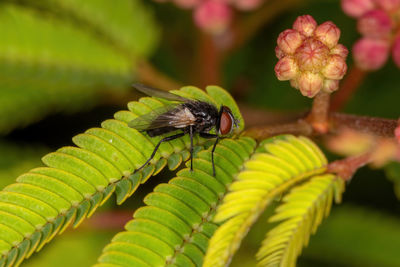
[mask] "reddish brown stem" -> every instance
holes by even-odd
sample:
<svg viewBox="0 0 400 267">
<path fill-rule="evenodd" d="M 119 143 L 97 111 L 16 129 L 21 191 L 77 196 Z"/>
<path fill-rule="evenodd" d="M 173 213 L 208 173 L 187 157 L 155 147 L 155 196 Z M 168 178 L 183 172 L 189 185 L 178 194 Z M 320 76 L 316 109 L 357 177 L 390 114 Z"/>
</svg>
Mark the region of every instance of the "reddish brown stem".
<svg viewBox="0 0 400 267">
<path fill-rule="evenodd" d="M 335 132 L 338 128 L 342 127 L 346 127 L 361 132 L 370 134 L 381 137 L 387 137 L 391 138 L 394 137 L 394 132 L 397 125 L 397 121 L 395 120 L 376 117 L 370 117 L 354 115 L 338 113 L 333 113 L 329 115 L 330 125 L 330 131 Z"/>
<path fill-rule="evenodd" d="M 85 225 L 87 225 L 91 228 L 100 229 L 122 229 L 127 222 L 132 219 L 132 211 L 106 211 L 95 215 L 87 221 Z"/>
<path fill-rule="evenodd" d="M 328 120 L 329 105 L 330 97 L 330 93 L 327 93 L 322 91 L 318 93 L 314 99 L 313 103 L 312 108 L 306 120 L 310 123 L 316 133 L 323 134 L 328 132 L 329 125 Z"/>
<path fill-rule="evenodd" d="M 375 136 L 393 138 L 394 136 L 394 132 L 398 124 L 396 120 L 374 117 L 370 117 L 337 113 L 333 113 L 329 115 L 329 125 L 328 132 L 335 133 L 340 127 L 345 127 L 353 129 L 357 131 L 371 134 Z M 277 134 L 288 133 L 305 135 L 309 136 L 313 134 L 323 134 L 320 132 L 316 132 L 308 120 L 300 119 L 290 123 L 252 127 L 245 132 L 245 135 L 251 136 L 256 139 L 261 140 Z"/>
<path fill-rule="evenodd" d="M 193 70 L 201 70 L 194 73 L 195 78 L 198 82 L 198 86 L 204 87 L 211 84 L 220 84 L 221 51 L 218 48 L 212 35 L 202 32 L 200 32 L 199 52 L 197 61 L 196 66 Z"/>
<path fill-rule="evenodd" d="M 329 172 L 338 174 L 339 177 L 345 180 L 349 180 L 354 174 L 358 169 L 371 162 L 372 156 L 371 158 L 372 153 L 369 152 L 358 156 L 349 157 L 344 159 L 335 161 L 329 164 L 327 170 Z"/>
<path fill-rule="evenodd" d="M 350 70 L 337 93 L 334 94 L 331 104 L 331 111 L 337 111 L 341 109 L 351 98 L 359 86 L 363 81 L 366 76 L 366 72 L 360 69 L 355 66 L 353 66 Z"/>
</svg>

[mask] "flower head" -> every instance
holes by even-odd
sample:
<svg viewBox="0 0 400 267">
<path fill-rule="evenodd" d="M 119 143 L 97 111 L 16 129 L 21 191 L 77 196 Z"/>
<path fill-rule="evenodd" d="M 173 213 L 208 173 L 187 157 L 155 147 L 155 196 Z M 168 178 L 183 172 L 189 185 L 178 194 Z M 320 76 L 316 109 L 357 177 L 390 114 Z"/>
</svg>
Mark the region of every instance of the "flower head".
<svg viewBox="0 0 400 267">
<path fill-rule="evenodd" d="M 279 35 L 275 52 L 279 60 L 275 67 L 275 72 L 278 79 L 283 81 L 288 79 L 293 87 L 300 90 L 303 95 L 309 97 L 314 97 L 321 89 L 329 93 L 338 89 L 339 80 L 342 79 L 347 70 L 347 66 L 345 62 L 348 52 L 344 46 L 338 43 L 340 35 L 340 31 L 333 22 L 326 22 L 318 26 L 315 20 L 309 15 L 297 17 L 292 28 L 284 31 Z"/>
<path fill-rule="evenodd" d="M 230 23 L 232 18 L 232 12 L 229 6 L 225 3 L 221 1 L 210 0 L 205 1 L 197 7 L 194 13 L 194 20 L 197 26 L 209 33 L 215 34 L 219 34 L 225 31 L 225 30 Z"/>
<path fill-rule="evenodd" d="M 353 47 L 353 55 L 356 65 L 361 69 L 369 71 L 376 70 L 382 67 L 386 62 L 389 57 L 391 49 L 395 64 L 400 68 L 400 42 L 397 37 L 400 24 L 399 16 L 400 12 L 400 0 L 342 0 L 342 7 L 344 12 L 349 15 L 358 19 L 357 26 L 358 31 L 361 33 L 362 37 Z"/>
<path fill-rule="evenodd" d="M 358 67 L 364 70 L 376 70 L 382 67 L 386 63 L 389 53 L 389 45 L 384 41 L 379 39 L 363 38 L 358 40 L 353 47 L 353 56 L 356 63 Z"/>
</svg>

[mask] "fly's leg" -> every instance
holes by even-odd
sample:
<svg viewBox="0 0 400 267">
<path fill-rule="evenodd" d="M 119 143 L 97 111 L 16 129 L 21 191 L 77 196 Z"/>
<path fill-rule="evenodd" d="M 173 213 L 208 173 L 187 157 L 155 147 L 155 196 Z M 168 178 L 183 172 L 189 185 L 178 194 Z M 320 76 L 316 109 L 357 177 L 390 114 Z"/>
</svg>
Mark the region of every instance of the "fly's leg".
<svg viewBox="0 0 400 267">
<path fill-rule="evenodd" d="M 216 148 L 216 146 L 219 140 L 219 136 L 215 134 L 205 133 L 200 133 L 200 136 L 204 138 L 210 139 L 212 138 L 216 138 L 216 140 L 213 146 L 211 153 L 212 164 L 213 172 L 213 173 L 214 178 L 216 174 L 215 170 L 214 157 L 214 152 Z"/>
<path fill-rule="evenodd" d="M 170 141 L 176 139 L 185 135 L 184 133 L 181 133 L 174 135 L 166 137 L 165 137 L 159 141 L 157 145 L 155 147 L 150 157 L 142 166 L 138 168 L 135 172 L 139 171 L 147 165 L 154 157 L 159 147 L 163 142 Z"/>
</svg>

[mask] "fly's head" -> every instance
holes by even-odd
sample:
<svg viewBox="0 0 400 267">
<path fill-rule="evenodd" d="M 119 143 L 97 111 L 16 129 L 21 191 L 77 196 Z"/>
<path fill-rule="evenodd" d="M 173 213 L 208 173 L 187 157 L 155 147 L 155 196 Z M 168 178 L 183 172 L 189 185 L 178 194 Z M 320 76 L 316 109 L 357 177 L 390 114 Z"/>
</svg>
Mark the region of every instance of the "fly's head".
<svg viewBox="0 0 400 267">
<path fill-rule="evenodd" d="M 239 122 L 234 116 L 232 112 L 229 107 L 225 106 L 221 106 L 221 108 L 219 114 L 219 118 L 217 124 L 218 134 L 221 135 L 227 135 L 231 133 L 232 133 L 233 129 L 238 127 Z"/>
</svg>

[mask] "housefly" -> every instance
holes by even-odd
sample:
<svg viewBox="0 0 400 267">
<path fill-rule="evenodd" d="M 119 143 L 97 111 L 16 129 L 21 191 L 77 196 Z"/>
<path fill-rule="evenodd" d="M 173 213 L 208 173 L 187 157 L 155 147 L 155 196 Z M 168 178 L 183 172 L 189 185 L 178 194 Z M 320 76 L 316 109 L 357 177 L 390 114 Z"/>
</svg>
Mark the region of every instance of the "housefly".
<svg viewBox="0 0 400 267">
<path fill-rule="evenodd" d="M 190 152 L 191 170 L 193 170 L 193 135 L 198 134 L 204 138 L 211 139 L 216 138 L 211 152 L 213 173 L 215 177 L 214 152 L 217 144 L 220 138 L 231 133 L 234 128 L 238 127 L 238 121 L 227 106 L 222 105 L 219 109 L 214 105 L 204 101 L 189 99 L 164 91 L 146 86 L 141 84 L 132 84 L 136 89 L 141 92 L 148 95 L 173 101 L 176 101 L 175 104 L 165 106 L 143 115 L 129 122 L 129 127 L 145 132 L 151 137 L 159 136 L 178 131 L 179 132 L 162 138 L 155 147 L 150 157 L 137 171 L 145 167 L 154 157 L 161 143 L 173 140 L 182 137 L 189 133 L 191 143 Z M 209 132 L 215 128 L 216 134 Z"/>
</svg>

